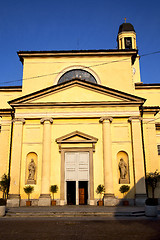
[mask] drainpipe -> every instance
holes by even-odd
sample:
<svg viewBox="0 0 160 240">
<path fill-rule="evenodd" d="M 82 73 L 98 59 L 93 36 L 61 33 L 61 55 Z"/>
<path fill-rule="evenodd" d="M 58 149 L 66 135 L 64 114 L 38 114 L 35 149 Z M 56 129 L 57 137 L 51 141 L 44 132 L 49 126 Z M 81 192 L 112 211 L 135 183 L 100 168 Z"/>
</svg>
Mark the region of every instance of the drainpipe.
<svg viewBox="0 0 160 240">
<path fill-rule="evenodd" d="M 8 174 L 9 182 L 7 194 L 7 199 L 8 197 L 9 190 L 10 184 L 10 174 L 11 160 L 12 147 L 12 143 L 13 131 L 13 121 L 11 123 L 11 129 L 10 142 L 10 146 L 9 159 L 9 163 Z M 14 111 L 12 108 L 11 113 L 11 119 L 13 120 L 14 118 Z"/>
<path fill-rule="evenodd" d="M 141 108 L 141 127 L 142 141 L 143 152 L 144 160 L 144 164 L 145 176 L 146 178 L 146 160 L 145 153 L 144 138 L 143 123 L 143 105 Z M 146 183 L 146 191 L 148 197 L 148 187 Z"/>
</svg>

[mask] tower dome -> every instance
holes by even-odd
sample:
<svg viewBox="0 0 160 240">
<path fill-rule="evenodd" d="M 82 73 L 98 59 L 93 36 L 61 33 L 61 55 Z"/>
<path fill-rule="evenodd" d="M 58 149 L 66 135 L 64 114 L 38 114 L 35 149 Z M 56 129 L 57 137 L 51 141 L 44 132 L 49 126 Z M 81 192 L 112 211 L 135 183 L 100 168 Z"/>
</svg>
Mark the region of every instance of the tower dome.
<svg viewBox="0 0 160 240">
<path fill-rule="evenodd" d="M 124 22 L 126 23 L 121 24 L 119 28 L 117 39 L 118 45 L 118 49 L 127 49 L 125 50 L 137 49 L 136 44 L 136 33 L 134 28 L 132 24 L 130 23 L 128 23 Z"/>
<path fill-rule="evenodd" d="M 119 29 L 118 34 L 122 32 L 131 32 L 131 31 L 135 32 L 135 30 L 132 24 L 130 23 L 124 23 L 120 25 Z"/>
</svg>

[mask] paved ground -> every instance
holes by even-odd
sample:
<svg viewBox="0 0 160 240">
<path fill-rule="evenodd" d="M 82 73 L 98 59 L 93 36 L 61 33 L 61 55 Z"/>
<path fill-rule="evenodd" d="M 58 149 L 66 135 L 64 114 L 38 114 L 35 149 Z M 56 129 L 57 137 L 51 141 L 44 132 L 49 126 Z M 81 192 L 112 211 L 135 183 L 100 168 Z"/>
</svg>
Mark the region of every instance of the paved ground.
<svg viewBox="0 0 160 240">
<path fill-rule="evenodd" d="M 132 207 L 130 206 L 126 207 L 118 206 L 120 207 L 76 206 L 56 206 L 52 207 L 30 207 L 8 208 L 6 217 L 0 218 L 0 239 L 9 240 L 58 240 L 73 240 L 86 240 L 95 239 L 97 240 L 104 239 L 113 240 L 111 239 L 130 240 L 156 240 L 160 239 L 160 206 L 159 209 L 159 216 L 156 218 L 148 218 L 144 216 L 144 207 Z"/>
<path fill-rule="evenodd" d="M 92 240 L 96 239 L 97 240 L 106 239 L 110 240 L 114 239 L 135 240 L 156 240 L 160 239 L 160 219 L 145 219 L 143 217 L 136 219 L 126 218 L 125 220 L 120 218 L 116 218 L 116 220 L 112 218 L 108 219 L 94 219 L 83 220 L 83 217 L 79 220 L 72 218 L 66 219 L 62 218 L 58 220 L 54 218 L 1 218 L 0 221 L 0 239 L 10 240 L 14 239 L 15 240 L 64 240 L 62 239 L 69 240 Z"/>
</svg>

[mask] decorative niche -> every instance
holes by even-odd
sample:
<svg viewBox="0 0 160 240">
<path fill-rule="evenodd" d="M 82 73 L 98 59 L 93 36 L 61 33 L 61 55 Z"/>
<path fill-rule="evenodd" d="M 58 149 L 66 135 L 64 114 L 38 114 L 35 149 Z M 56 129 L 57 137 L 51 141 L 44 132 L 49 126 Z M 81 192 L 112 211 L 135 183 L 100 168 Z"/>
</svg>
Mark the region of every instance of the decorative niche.
<svg viewBox="0 0 160 240">
<path fill-rule="evenodd" d="M 124 151 L 120 151 L 119 153 L 118 151 L 117 158 L 118 174 L 119 184 L 128 184 L 130 183 L 129 172 L 129 159 L 128 154 Z"/>
<path fill-rule="evenodd" d="M 26 161 L 26 184 L 36 184 L 37 178 L 37 163 L 38 157 L 36 153 L 35 152 L 31 152 L 27 154 Z"/>
</svg>

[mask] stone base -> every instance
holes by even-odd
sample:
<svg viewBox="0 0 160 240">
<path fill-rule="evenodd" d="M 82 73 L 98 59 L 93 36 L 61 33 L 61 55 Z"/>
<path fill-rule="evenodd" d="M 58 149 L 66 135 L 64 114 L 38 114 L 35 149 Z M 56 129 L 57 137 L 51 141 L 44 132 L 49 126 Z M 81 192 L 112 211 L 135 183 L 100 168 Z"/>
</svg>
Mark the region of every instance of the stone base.
<svg viewBox="0 0 160 240">
<path fill-rule="evenodd" d="M 120 179 L 119 182 L 121 184 L 128 184 L 128 183 L 127 179 Z"/>
<path fill-rule="evenodd" d="M 51 206 L 51 199 L 50 194 L 41 194 L 39 199 L 38 202 L 38 206 Z"/>
<path fill-rule="evenodd" d="M 36 180 L 34 180 L 28 179 L 27 182 L 27 184 L 36 184 Z"/>
<path fill-rule="evenodd" d="M 60 206 L 64 206 L 65 204 L 65 200 L 60 200 L 59 204 Z"/>
<path fill-rule="evenodd" d="M 147 195 L 145 194 L 136 194 L 135 197 L 135 205 L 138 206 L 144 206 L 145 205 L 145 201 L 147 197 Z"/>
<path fill-rule="evenodd" d="M 0 206 L 0 217 L 1 217 L 5 216 L 6 208 L 6 206 Z"/>
<path fill-rule="evenodd" d="M 89 205 L 94 206 L 95 204 L 95 200 L 90 200 L 89 203 Z"/>
<path fill-rule="evenodd" d="M 104 206 L 115 206 L 119 204 L 119 200 L 116 198 L 115 198 L 114 194 L 105 194 L 103 200 L 104 202 Z"/>
<path fill-rule="evenodd" d="M 157 206 L 147 206 L 149 205 L 145 206 L 145 215 L 148 217 L 157 217 L 158 215 L 158 210 Z"/>
<path fill-rule="evenodd" d="M 20 201 L 21 199 L 20 194 L 9 194 L 9 198 L 7 200 L 7 207 L 19 207 L 20 205 Z"/>
</svg>

